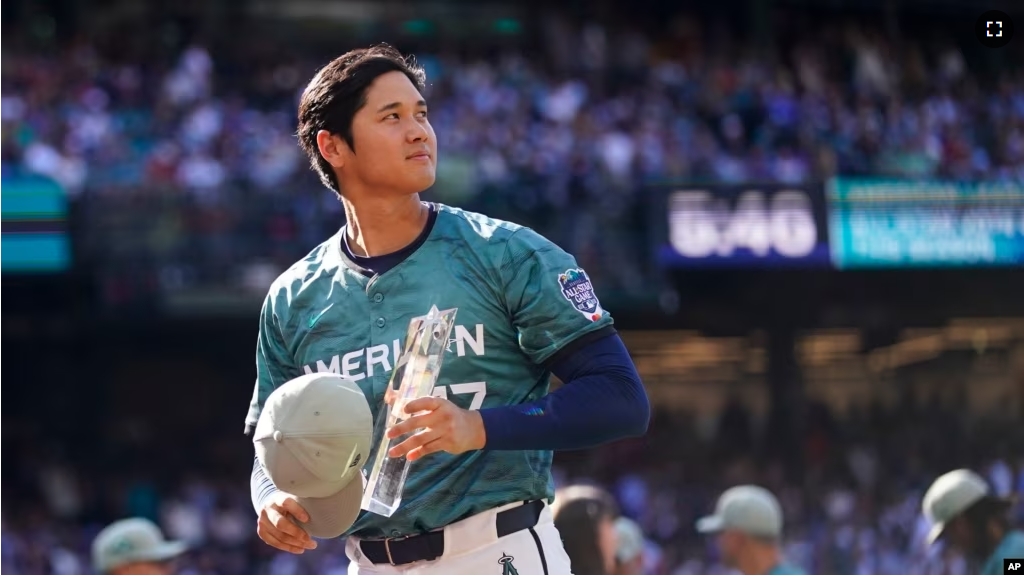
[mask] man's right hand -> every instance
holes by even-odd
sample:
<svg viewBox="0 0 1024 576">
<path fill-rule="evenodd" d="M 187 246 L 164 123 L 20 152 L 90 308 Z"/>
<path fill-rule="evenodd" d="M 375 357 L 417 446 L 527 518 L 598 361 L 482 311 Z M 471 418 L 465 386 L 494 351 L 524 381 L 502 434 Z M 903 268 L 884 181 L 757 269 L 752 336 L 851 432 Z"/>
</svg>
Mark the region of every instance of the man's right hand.
<svg viewBox="0 0 1024 576">
<path fill-rule="evenodd" d="M 301 554 L 306 550 L 311 550 L 317 547 L 316 543 L 308 533 L 295 522 L 293 518 L 303 522 L 309 522 L 308 513 L 301 507 L 294 496 L 278 491 L 269 498 L 260 513 L 257 528 L 258 535 L 265 543 L 277 549 L 295 554 Z"/>
</svg>

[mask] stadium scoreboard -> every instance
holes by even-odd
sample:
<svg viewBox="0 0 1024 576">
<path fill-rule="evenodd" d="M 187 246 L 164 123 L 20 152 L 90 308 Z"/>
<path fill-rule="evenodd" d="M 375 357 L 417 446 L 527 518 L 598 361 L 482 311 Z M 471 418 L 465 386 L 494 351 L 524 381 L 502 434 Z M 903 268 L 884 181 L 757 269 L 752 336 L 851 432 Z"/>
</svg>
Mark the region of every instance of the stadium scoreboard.
<svg viewBox="0 0 1024 576">
<path fill-rule="evenodd" d="M 660 221 L 657 258 L 664 267 L 797 267 L 849 269 L 971 267 L 1024 267 L 1024 185 L 1012 183 L 960 183 L 859 178 L 834 178 L 822 186 L 683 186 L 663 187 L 664 220 Z"/>
</svg>

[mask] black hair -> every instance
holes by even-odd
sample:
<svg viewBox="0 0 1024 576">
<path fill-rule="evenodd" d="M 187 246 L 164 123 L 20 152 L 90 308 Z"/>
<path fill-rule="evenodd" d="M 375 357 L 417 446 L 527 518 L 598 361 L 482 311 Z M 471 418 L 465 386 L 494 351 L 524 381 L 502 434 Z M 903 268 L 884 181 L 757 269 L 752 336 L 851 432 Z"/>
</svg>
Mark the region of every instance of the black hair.
<svg viewBox="0 0 1024 576">
<path fill-rule="evenodd" d="M 618 508 L 613 498 L 606 492 L 596 487 L 584 486 L 574 486 L 559 491 L 555 496 L 554 511 L 554 522 L 563 541 L 565 550 L 570 559 L 572 573 L 600 575 L 608 574 L 608 568 L 604 564 L 604 556 L 600 548 L 599 535 L 599 525 L 603 519 L 614 520 L 619 516 Z"/>
<path fill-rule="evenodd" d="M 317 134 L 321 129 L 341 136 L 354 152 L 355 148 L 352 132 L 352 121 L 355 115 L 366 103 L 366 93 L 371 84 L 381 75 L 395 71 L 401 72 L 422 92 L 425 85 L 425 73 L 412 57 L 405 57 L 398 51 L 386 43 L 365 48 L 352 50 L 336 58 L 317 72 L 304 91 L 299 102 L 297 135 L 301 147 L 310 159 L 311 165 L 324 185 L 340 194 L 340 187 L 332 166 L 321 156 L 317 143 Z"/>
<path fill-rule="evenodd" d="M 984 558 L 991 554 L 999 544 L 990 532 L 990 527 L 994 522 L 1004 534 L 1012 528 L 1006 512 L 1013 503 L 1009 500 L 989 495 L 984 497 L 972 505 L 963 512 L 963 516 L 974 538 L 970 554 L 978 558 Z"/>
</svg>

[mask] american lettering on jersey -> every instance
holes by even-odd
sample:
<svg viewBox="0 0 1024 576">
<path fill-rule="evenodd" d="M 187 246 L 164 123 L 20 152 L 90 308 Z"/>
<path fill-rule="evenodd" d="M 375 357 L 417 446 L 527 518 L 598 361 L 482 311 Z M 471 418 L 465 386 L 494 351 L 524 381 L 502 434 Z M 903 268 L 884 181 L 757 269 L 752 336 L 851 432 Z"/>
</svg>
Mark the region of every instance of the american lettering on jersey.
<svg viewBox="0 0 1024 576">
<path fill-rule="evenodd" d="M 392 370 L 397 359 L 401 356 L 402 344 L 399 339 L 395 339 L 390 346 L 383 344 L 334 355 L 327 360 L 319 359 L 313 364 L 303 365 L 304 374 L 330 372 L 357 381 L 374 376 L 378 368 L 386 373 Z M 459 325 L 454 326 L 454 336 L 448 345 L 455 344 L 455 352 L 458 357 L 466 356 L 467 349 L 477 356 L 485 356 L 484 331 L 484 324 L 476 324 L 472 334 L 465 326 Z"/>
</svg>

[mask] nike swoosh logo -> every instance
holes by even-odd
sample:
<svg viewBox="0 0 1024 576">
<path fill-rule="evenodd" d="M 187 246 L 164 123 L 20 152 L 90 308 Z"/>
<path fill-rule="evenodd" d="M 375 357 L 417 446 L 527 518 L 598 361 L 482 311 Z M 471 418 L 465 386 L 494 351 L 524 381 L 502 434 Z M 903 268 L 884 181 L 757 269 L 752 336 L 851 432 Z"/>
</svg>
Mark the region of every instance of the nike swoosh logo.
<svg viewBox="0 0 1024 576">
<path fill-rule="evenodd" d="M 333 305 L 333 303 L 326 308 L 317 314 L 310 318 L 308 326 L 312 329 L 319 320 Z"/>
</svg>

